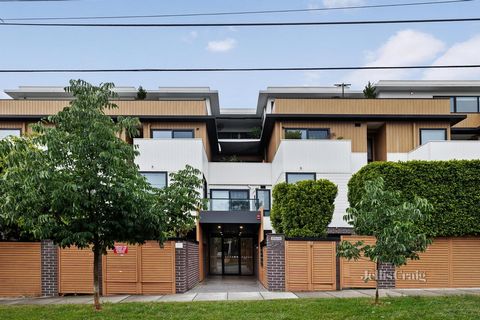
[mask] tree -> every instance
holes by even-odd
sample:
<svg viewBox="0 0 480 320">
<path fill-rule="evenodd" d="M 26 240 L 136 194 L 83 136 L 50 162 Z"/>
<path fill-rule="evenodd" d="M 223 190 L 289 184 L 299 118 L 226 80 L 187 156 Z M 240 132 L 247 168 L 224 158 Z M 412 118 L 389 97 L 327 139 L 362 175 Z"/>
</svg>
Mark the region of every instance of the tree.
<svg viewBox="0 0 480 320">
<path fill-rule="evenodd" d="M 370 80 L 367 85 L 365 87 L 363 91 L 364 97 L 368 99 L 375 99 L 377 96 L 376 88 L 375 86 L 371 84 Z"/>
<path fill-rule="evenodd" d="M 145 100 L 147 96 L 147 91 L 141 86 L 139 86 L 137 93 L 136 100 Z"/>
<path fill-rule="evenodd" d="M 337 195 L 337 186 L 333 183 L 325 179 L 321 179 L 316 181 L 301 181 L 292 184 L 284 183 L 277 184 L 273 190 L 273 204 L 271 214 L 271 222 L 276 232 L 283 233 L 288 237 L 318 237 L 326 235 L 328 224 L 331 222 L 334 210 L 334 202 Z"/>
<path fill-rule="evenodd" d="M 148 240 L 164 241 L 166 220 L 163 213 L 159 210 L 154 190 L 139 172 L 134 160 L 139 151 L 119 138 L 122 133 L 132 137 L 138 133 L 139 119 L 119 117 L 115 121 L 105 114 L 105 110 L 117 108 L 110 100 L 115 97 L 110 82 L 97 87 L 80 80 L 72 81 L 67 89 L 75 98 L 62 111 L 33 126 L 34 136 L 18 138 L 3 146 L 1 156 L 5 164 L 1 179 L 0 212 L 11 221 L 17 221 L 22 228 L 39 239 L 51 239 L 61 247 L 76 246 L 80 248 L 91 248 L 94 254 L 94 301 L 96 309 L 100 310 L 99 295 L 99 270 L 102 255 L 114 247 L 114 242 L 119 241 L 134 244 L 141 244 Z"/>
<path fill-rule="evenodd" d="M 184 237 L 195 227 L 196 217 L 194 213 L 205 208 L 206 204 L 201 192 L 203 185 L 203 181 L 200 177 L 201 171 L 188 165 L 184 169 L 170 174 L 170 184 L 164 188 L 158 190 L 158 197 L 157 201 L 159 209 L 168 217 L 167 224 L 168 235 L 172 237 Z"/>
<path fill-rule="evenodd" d="M 397 267 L 407 264 L 408 259 L 415 260 L 419 259 L 418 253 L 426 250 L 431 241 L 425 233 L 421 232 L 419 226 L 429 219 L 432 207 L 426 199 L 416 197 L 410 202 L 403 202 L 401 192 L 386 191 L 384 187 L 384 181 L 381 176 L 365 183 L 364 192 L 359 202 L 348 208 L 344 220 L 353 225 L 355 234 L 374 236 L 377 242 L 373 245 L 366 245 L 361 241 L 354 243 L 343 241 L 339 244 L 337 255 L 344 258 L 358 260 L 362 254 L 377 264 L 377 268 L 382 263 L 389 263 Z M 378 303 L 378 280 L 377 282 L 375 303 Z"/>
</svg>

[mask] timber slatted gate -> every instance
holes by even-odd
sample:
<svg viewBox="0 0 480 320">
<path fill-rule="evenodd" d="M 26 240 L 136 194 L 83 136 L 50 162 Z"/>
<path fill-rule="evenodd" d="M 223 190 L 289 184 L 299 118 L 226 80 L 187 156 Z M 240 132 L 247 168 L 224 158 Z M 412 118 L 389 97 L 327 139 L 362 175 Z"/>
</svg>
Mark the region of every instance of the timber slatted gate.
<svg viewBox="0 0 480 320">
<path fill-rule="evenodd" d="M 336 241 L 299 241 L 289 240 L 285 242 L 286 280 L 286 291 L 311 291 L 332 290 L 336 289 Z"/>
<path fill-rule="evenodd" d="M 342 289 L 349 288 L 376 288 L 376 281 L 372 278 L 366 282 L 364 281 L 366 272 L 369 274 L 374 276 L 376 271 L 376 263 L 372 262 L 369 258 L 361 257 L 358 261 L 341 258 L 340 261 L 340 286 Z M 362 241 L 366 244 L 370 245 L 375 244 L 375 237 L 355 236 L 341 236 L 341 240 L 350 241 L 348 242 L 355 243 L 358 241 Z"/>
<path fill-rule="evenodd" d="M 144 246 L 128 246 L 128 253 L 123 255 L 116 255 L 109 251 L 103 262 L 103 288 L 105 295 L 116 294 L 164 294 L 175 293 L 175 241 L 170 241 L 165 243 L 162 249 L 156 241 L 148 241 Z"/>
<path fill-rule="evenodd" d="M 0 296 L 36 296 L 41 295 L 41 244 L 38 242 L 0 242 Z"/>
<path fill-rule="evenodd" d="M 71 248 L 59 249 L 58 259 L 59 281 L 59 294 L 89 294 L 93 293 L 93 251 L 89 248 L 83 249 L 79 249 L 76 247 L 69 247 Z"/>
<path fill-rule="evenodd" d="M 419 254 L 421 260 L 409 261 L 408 264 L 397 269 L 397 273 L 396 288 L 433 288 L 480 287 L 480 238 L 436 238 L 428 248 L 426 252 Z"/>
</svg>

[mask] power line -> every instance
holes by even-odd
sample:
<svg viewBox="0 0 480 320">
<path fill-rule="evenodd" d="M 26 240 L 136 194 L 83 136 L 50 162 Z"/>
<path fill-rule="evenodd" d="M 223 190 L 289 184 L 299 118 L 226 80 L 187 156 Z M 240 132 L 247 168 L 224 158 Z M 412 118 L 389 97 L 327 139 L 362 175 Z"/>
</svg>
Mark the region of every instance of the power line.
<svg viewBox="0 0 480 320">
<path fill-rule="evenodd" d="M 436 5 L 471 2 L 475 0 L 446 0 L 442 1 L 406 2 L 400 3 L 392 3 L 372 5 L 359 5 L 353 6 L 312 8 L 302 9 L 288 9 L 272 10 L 250 11 L 220 12 L 214 12 L 208 13 L 204 12 L 175 14 L 136 15 L 106 16 L 88 16 L 66 17 L 35 17 L 13 18 L 4 18 L 3 21 L 36 21 L 59 20 L 99 20 L 108 19 L 159 18 L 184 17 L 213 16 L 243 15 L 260 14 L 287 13 L 315 12 L 339 10 L 364 9 L 395 7 L 417 6 L 432 5 Z"/>
<path fill-rule="evenodd" d="M 258 22 L 236 23 L 107 23 L 34 23 L 12 23 L 10 22 L 0 23 L 0 26 L 19 26 L 42 27 L 105 27 L 109 28 L 122 27 L 146 28 L 150 27 L 165 28 L 194 27 L 267 27 L 290 26 L 317 26 L 340 25 L 369 25 L 392 24 L 404 24 L 427 23 L 442 23 L 465 22 L 475 22 L 480 21 L 480 18 L 476 17 L 474 18 L 454 18 L 432 19 L 417 19 L 395 20 L 368 20 L 346 21 L 322 21 L 300 22 Z"/>
<path fill-rule="evenodd" d="M 331 71 L 354 70 L 384 70 L 407 69 L 449 69 L 472 68 L 480 68 L 480 64 L 463 65 L 426 65 L 404 66 L 356 66 L 322 67 L 273 67 L 251 68 L 132 68 L 110 69 L 0 69 L 0 73 L 108 73 L 131 72 L 259 72 L 282 71 Z"/>
</svg>

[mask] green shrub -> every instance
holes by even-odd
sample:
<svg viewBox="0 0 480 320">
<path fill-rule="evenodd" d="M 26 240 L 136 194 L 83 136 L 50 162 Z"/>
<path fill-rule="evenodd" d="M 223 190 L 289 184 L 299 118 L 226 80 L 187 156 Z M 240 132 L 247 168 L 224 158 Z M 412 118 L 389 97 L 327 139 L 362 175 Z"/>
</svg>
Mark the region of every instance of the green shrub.
<svg viewBox="0 0 480 320">
<path fill-rule="evenodd" d="M 348 199 L 352 206 L 359 201 L 364 191 L 364 183 L 376 177 L 381 176 L 385 179 L 385 186 L 387 190 L 397 190 L 401 192 L 405 201 L 411 201 L 415 195 L 427 199 L 433 206 L 432 218 L 421 226 L 422 230 L 430 236 L 437 237 L 480 235 L 480 160 L 469 161 L 465 160 L 453 160 L 451 161 L 415 161 L 392 163 L 394 162 L 377 162 L 369 164 L 353 175 L 348 184 Z"/>
<path fill-rule="evenodd" d="M 288 237 L 318 237 L 325 236 L 327 231 L 327 226 L 331 222 L 334 210 L 334 201 L 337 195 L 337 186 L 333 183 L 327 180 L 322 179 L 315 181 L 301 181 L 293 184 L 281 183 L 276 185 L 273 190 L 273 204 L 271 214 L 271 222 L 276 232 L 283 233 Z"/>
</svg>

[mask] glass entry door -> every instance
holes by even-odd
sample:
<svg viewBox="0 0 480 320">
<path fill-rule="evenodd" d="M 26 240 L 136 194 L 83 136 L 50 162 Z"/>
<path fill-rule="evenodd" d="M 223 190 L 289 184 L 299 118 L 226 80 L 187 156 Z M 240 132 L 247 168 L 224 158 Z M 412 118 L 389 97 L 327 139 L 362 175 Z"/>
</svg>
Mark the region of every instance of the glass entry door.
<svg viewBox="0 0 480 320">
<path fill-rule="evenodd" d="M 250 237 L 230 236 L 224 235 L 226 236 L 217 235 L 219 236 L 211 236 L 209 243 L 209 273 L 213 275 L 254 275 L 254 240 Z"/>
</svg>

